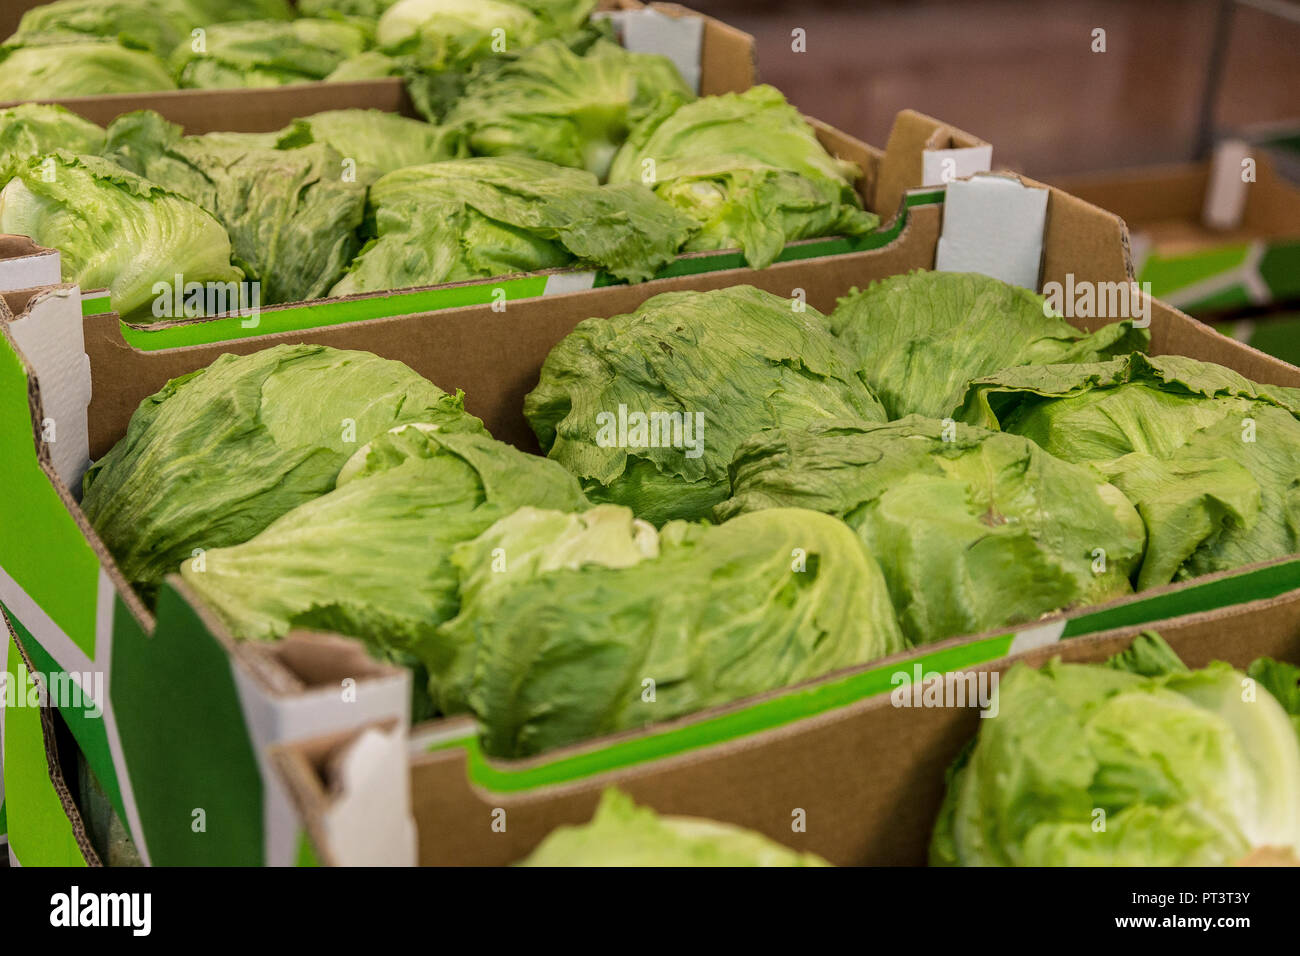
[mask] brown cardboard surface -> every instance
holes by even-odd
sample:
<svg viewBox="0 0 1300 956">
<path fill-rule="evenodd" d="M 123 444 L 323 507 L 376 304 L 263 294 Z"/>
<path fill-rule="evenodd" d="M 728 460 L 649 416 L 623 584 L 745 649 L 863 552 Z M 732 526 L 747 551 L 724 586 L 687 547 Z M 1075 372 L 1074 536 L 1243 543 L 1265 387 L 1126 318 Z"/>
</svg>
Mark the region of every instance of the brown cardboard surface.
<svg viewBox="0 0 1300 956">
<path fill-rule="evenodd" d="M 1108 210 L 1123 218 L 1131 229 L 1147 233 L 1161 252 L 1178 253 L 1252 239 L 1294 238 L 1300 235 L 1300 189 L 1279 175 L 1266 155 L 1256 154 L 1256 181 L 1247 185 L 1247 198 L 1240 229 L 1225 232 L 1209 229 L 1201 224 L 1202 208 L 1209 178 L 1209 162 L 1174 164 L 1053 179 L 1053 184 L 1074 196 Z"/>
<path fill-rule="evenodd" d="M 896 118 L 885 151 L 906 158 L 904 162 L 882 172 L 872 200 L 878 208 L 891 209 L 896 207 L 907 190 L 920 186 L 922 181 L 922 154 L 925 150 L 936 149 L 961 148 L 982 145 L 984 141 L 954 127 L 937 122 L 929 117 L 911 110 L 902 110 Z"/>
<path fill-rule="evenodd" d="M 412 800 L 420 836 L 419 859 L 422 865 L 504 865 L 521 859 L 555 826 L 586 822 L 605 786 L 617 786 L 661 813 L 705 817 L 748 827 L 799 850 L 815 852 L 840 865 L 924 865 L 933 822 L 944 794 L 944 772 L 980 725 L 976 708 L 899 708 L 883 695 L 743 739 L 566 785 L 515 794 L 487 793 L 468 783 L 464 750 L 454 749 L 416 755 L 412 764 Z M 1300 662 L 1300 590 L 1278 598 L 1165 621 L 1150 627 L 1122 629 L 1079 638 L 1016 655 L 971 670 L 1002 673 L 1019 662 L 1036 668 L 1056 656 L 1070 662 L 1100 662 L 1126 648 L 1143 630 L 1157 630 L 1192 668 L 1222 659 L 1242 669 L 1260 655 Z M 338 735 L 282 749 L 276 760 L 307 819 L 320 818 L 331 798 L 330 758 L 352 735 Z M 804 811 L 807 832 L 792 832 L 793 811 Z M 493 831 L 493 812 L 506 812 L 505 832 Z M 329 848 L 318 847 L 327 862 Z"/>
</svg>

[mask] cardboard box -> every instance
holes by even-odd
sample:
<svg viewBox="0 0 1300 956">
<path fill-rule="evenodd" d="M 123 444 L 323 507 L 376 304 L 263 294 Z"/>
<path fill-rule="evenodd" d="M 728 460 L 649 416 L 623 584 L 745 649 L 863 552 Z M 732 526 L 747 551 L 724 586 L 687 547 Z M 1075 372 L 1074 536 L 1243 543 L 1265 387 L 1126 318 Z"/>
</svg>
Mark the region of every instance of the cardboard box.
<svg viewBox="0 0 1300 956">
<path fill-rule="evenodd" d="M 419 837 L 417 859 L 420 865 L 506 865 L 523 858 L 555 827 L 588 821 L 604 788 L 614 785 L 660 813 L 704 817 L 749 828 L 800 851 L 817 853 L 837 865 L 925 865 L 932 828 L 945 792 L 945 771 L 980 726 L 978 707 L 899 707 L 883 692 L 752 736 L 565 782 L 523 788 L 504 786 L 512 771 L 459 748 L 412 748 L 409 790 L 383 795 L 393 769 L 380 763 L 384 755 L 397 753 L 391 733 L 381 727 L 302 742 L 276 750 L 275 763 L 306 823 L 316 860 L 326 865 L 354 864 L 372 821 L 393 815 L 413 818 Z M 1157 630 L 1192 668 L 1223 659 L 1242 670 L 1261 655 L 1300 663 L 1300 590 L 1274 598 L 1138 626 L 1109 630 L 958 669 L 957 674 L 1002 673 L 1018 662 L 1037 668 L 1056 656 L 1071 662 L 1101 662 L 1125 649 L 1143 630 Z M 890 670 L 912 675 L 911 662 L 900 658 Z M 413 855 L 408 851 L 387 861 L 400 864 Z M 791 827 L 796 816 L 806 825 L 802 832 Z"/>
<path fill-rule="evenodd" d="M 1235 187 L 1245 192 L 1238 226 L 1227 229 L 1211 229 L 1202 222 L 1213 172 L 1211 162 L 1181 164 L 1054 179 L 1054 184 L 1077 197 L 1118 214 L 1131 228 L 1136 276 L 1140 282 L 1150 282 L 1150 294 L 1192 314 L 1206 315 L 1300 300 L 1300 188 L 1278 174 L 1266 152 L 1253 150 L 1255 182 L 1241 183 L 1239 173 Z"/>
<path fill-rule="evenodd" d="M 89 527 L 39 435 L 47 389 L 5 323 L 0 321 L 0 515 L 0 600 L 37 671 L 100 674 L 104 720 L 66 720 L 91 769 L 112 795 L 147 863 L 293 863 L 302 846 L 286 795 L 267 765 L 266 747 L 381 720 L 405 734 L 408 675 L 384 670 L 358 680 L 359 704 L 339 702 L 340 682 L 352 671 L 338 660 L 349 643 L 306 637 L 268 646 L 236 643 L 187 593 L 179 579 L 168 579 L 153 617 L 142 607 Z M 1048 187 L 1007 177 L 983 177 L 903 195 L 900 235 L 882 248 L 780 264 L 763 271 L 739 269 L 518 301 L 502 313 L 483 305 L 256 336 L 142 351 L 114 314 L 85 316 L 79 345 L 88 357 L 93 391 L 84 424 L 90 457 L 101 457 L 122 434 L 139 401 L 177 375 L 205 366 L 223 352 L 246 353 L 279 343 L 307 342 L 362 349 L 403 361 L 445 389 L 464 388 L 468 407 L 497 437 L 531 450 L 537 447 L 520 409 L 546 354 L 579 320 L 628 312 L 659 292 L 750 283 L 785 297 L 802 291 L 810 305 L 827 312 L 851 286 L 916 268 L 932 268 L 941 250 L 1004 249 L 1041 264 L 1041 282 L 1127 282 L 1131 276 L 1124 227 L 1118 219 L 1055 189 L 1036 194 L 1043 200 L 1036 234 L 1023 223 L 974 220 L 974 233 L 944 222 L 945 195 L 970 197 L 994 188 L 1031 192 Z M 886 689 L 879 664 L 849 670 L 799 688 L 698 715 L 689 728 L 659 727 L 642 744 L 619 737 L 590 743 L 576 762 L 543 760 L 541 771 L 511 770 L 512 787 L 622 766 L 669 755 L 812 716 Z M 1266 597 L 1300 586 L 1300 557 L 1143 594 L 1101 609 L 1084 609 L 1018 629 L 923 649 L 918 658 L 930 670 L 966 666 L 1068 636 Z M 1153 350 L 1219 361 L 1258 381 L 1300 386 L 1300 370 L 1233 342 L 1167 306 L 1151 301 Z M 439 739 L 475 757 L 472 728 L 454 719 L 418 729 L 419 740 Z M 943 125 L 909 113 L 895 135 L 947 146 L 952 136 Z M 4 299 L 15 316 L 46 294 L 21 292 Z M 200 809 L 208 829 L 195 832 L 187 822 Z"/>
</svg>

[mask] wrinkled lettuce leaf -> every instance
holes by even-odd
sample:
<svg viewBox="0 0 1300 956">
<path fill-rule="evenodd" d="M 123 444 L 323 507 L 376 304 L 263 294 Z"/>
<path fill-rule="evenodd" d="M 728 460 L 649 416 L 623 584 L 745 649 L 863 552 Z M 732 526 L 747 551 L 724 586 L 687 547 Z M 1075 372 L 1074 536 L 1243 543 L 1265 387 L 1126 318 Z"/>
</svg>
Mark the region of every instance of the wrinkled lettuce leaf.
<svg viewBox="0 0 1300 956">
<path fill-rule="evenodd" d="M 169 63 L 182 88 L 223 88 L 266 87 L 322 80 L 346 60 L 361 53 L 370 46 L 371 36 L 363 21 L 307 18 L 285 22 L 251 21 L 215 24 L 207 28 L 201 50 L 188 38 L 174 48 Z"/>
<path fill-rule="evenodd" d="M 291 149 L 317 142 L 326 144 L 343 157 L 351 159 L 371 172 L 366 178 L 376 178 L 400 168 L 452 159 L 464 154 L 458 134 L 447 128 L 377 109 L 343 109 L 323 112 L 295 120 L 276 143 L 279 149 Z"/>
<path fill-rule="evenodd" d="M 464 131 L 473 154 L 493 156 L 521 155 L 588 170 L 604 178 L 615 153 L 635 123 L 648 114 L 661 97 L 694 98 L 672 62 L 660 55 L 632 53 L 602 38 L 580 56 L 559 40 L 551 40 L 524 51 L 517 58 L 484 63 L 470 79 L 464 93 L 448 114 L 445 122 Z"/>
<path fill-rule="evenodd" d="M 126 114 L 110 124 L 106 154 L 151 180 L 190 198 L 214 215 L 228 231 L 236 260 L 250 280 L 261 282 L 260 298 L 263 305 L 323 297 L 344 272 L 362 245 L 357 231 L 363 220 L 366 196 L 366 167 L 358 167 L 353 177 L 347 177 L 344 157 L 324 143 L 311 143 L 290 149 L 276 149 L 277 135 L 217 133 L 183 137 L 181 129 L 149 111 Z"/>
<path fill-rule="evenodd" d="M 59 105 L 24 104 L 0 110 L 0 189 L 4 186 L 21 165 L 29 159 L 62 149 L 75 154 L 98 154 L 104 146 L 105 131 L 100 127 Z"/>
<path fill-rule="evenodd" d="M 171 283 L 177 274 L 183 274 L 187 282 L 239 282 L 243 273 L 231 263 L 231 243 L 220 223 L 199 206 L 96 156 L 79 156 L 61 150 L 44 157 L 35 157 L 22 164 L 0 194 L 0 232 L 29 236 L 39 244 L 60 250 L 63 279 L 87 289 L 108 288 L 114 309 L 127 319 L 148 316 L 158 282 Z"/>
<path fill-rule="evenodd" d="M 282 637 L 292 628 L 309 628 L 359 637 L 379 656 L 412 666 L 435 651 L 435 627 L 458 611 L 457 574 L 450 561 L 451 547 L 479 535 L 497 520 L 526 504 L 561 510 L 577 510 L 587 506 L 575 479 L 552 461 L 519 451 L 486 435 L 445 432 L 437 424 L 415 423 L 390 428 L 357 451 L 340 470 L 333 490 L 293 508 L 245 543 L 206 551 L 202 566 L 188 560 L 181 569 L 185 581 L 219 616 L 237 638 L 266 640 Z"/>
<path fill-rule="evenodd" d="M 377 181 L 369 192 L 370 218 L 377 238 L 368 243 L 332 294 L 338 295 L 548 269 L 578 263 L 596 266 L 628 282 L 646 280 L 672 260 L 691 227 L 689 222 L 641 186 L 600 186 L 592 174 L 521 157 L 465 159 L 400 169 Z"/>
<path fill-rule="evenodd" d="M 931 845 L 931 863 L 951 865 L 1090 866 L 1232 865 L 1256 848 L 1269 847 L 1300 857 L 1300 743 L 1281 705 L 1265 691 L 1248 701 L 1242 691 L 1245 676 L 1222 662 L 1197 671 L 1171 668 L 1153 678 L 1104 665 L 1065 664 L 1056 659 L 1038 671 L 1019 663 L 1004 675 L 997 689 L 996 715 L 983 720 L 974 747 L 954 771 Z"/>
<path fill-rule="evenodd" d="M 129 48 L 110 41 L 81 40 L 72 34 L 44 34 L 31 37 L 21 45 L 0 46 L 0 102 L 170 90 L 177 87 L 172 75 L 162 60 L 148 52 Z"/>
<path fill-rule="evenodd" d="M 658 533 L 622 507 L 606 505 L 576 515 L 522 508 L 453 553 L 462 581 L 461 613 L 441 629 L 451 656 L 430 666 L 434 696 L 451 712 L 464 700 L 482 724 L 484 750 L 495 757 L 523 757 L 604 734 L 646 726 L 897 652 L 905 647 L 878 566 L 845 523 L 809 510 L 777 509 L 743 516 L 718 527 L 674 521 Z"/>
<path fill-rule="evenodd" d="M 1145 533 L 1141 518 L 1123 495 L 1088 468 L 1061 461 L 1024 438 L 910 415 L 887 424 L 821 423 L 760 433 L 742 444 L 731 466 L 733 497 L 714 510 L 720 520 L 772 507 L 810 508 L 844 518 L 880 563 L 904 633 L 915 644 L 1034 620 L 1044 614 L 1132 593 L 1129 579 L 1142 557 Z"/>
<path fill-rule="evenodd" d="M 286 512 L 331 490 L 342 466 L 361 446 L 398 424 L 423 421 L 454 432 L 482 432 L 481 422 L 464 411 L 461 397 L 449 395 L 402 364 L 366 353 L 311 345 L 280 345 L 245 356 L 224 355 L 205 368 L 173 380 L 143 402 L 131 418 L 126 435 L 86 473 L 82 508 L 91 524 L 112 553 L 126 578 L 147 596 L 198 549 L 217 549 L 247 541 Z"/>
<path fill-rule="evenodd" d="M 1251 382 L 1230 369 L 1185 357 L 1132 355 L 1105 362 L 1009 369 L 973 382 L 961 412 L 962 418 L 1026 436 L 1060 458 L 1092 464 L 1134 502 L 1148 527 L 1148 550 L 1136 583 L 1140 589 L 1284 556 L 1300 548 L 1300 390 Z"/>
<path fill-rule="evenodd" d="M 826 318 L 810 307 L 798 312 L 789 301 L 747 285 L 713 291 L 664 293 L 645 302 L 632 314 L 584 320 L 553 348 L 543 365 L 538 386 L 525 398 L 524 412 L 544 451 L 578 475 L 592 500 L 626 505 L 656 525 L 673 518 L 702 519 L 729 494 L 728 466 L 741 442 L 758 431 L 779 425 L 799 430 L 826 418 L 884 421 L 884 410 L 853 372 L 853 357 L 829 332 Z M 648 419 L 640 430 L 631 415 L 680 415 L 675 424 L 660 417 L 651 433 Z M 618 424 L 621 408 L 627 412 L 627 434 Z"/>
<path fill-rule="evenodd" d="M 703 818 L 660 816 L 647 807 L 637 806 L 628 795 L 612 788 L 605 790 L 589 824 L 561 827 L 551 832 L 527 857 L 516 865 L 547 867 L 739 867 L 828 866 L 826 862 L 815 854 L 799 853 L 754 832 Z"/>
<path fill-rule="evenodd" d="M 1147 348 L 1149 333 L 1127 321 L 1112 323 L 1089 335 L 1076 329 L 1061 318 L 1048 314 L 1044 298 L 1035 293 L 980 274 L 917 271 L 877 281 L 842 298 L 831 317 L 833 331 L 857 354 L 859 372 L 880 398 L 892 419 L 913 413 L 943 419 L 961 405 L 968 382 L 1013 366 L 1093 361 Z"/>
<path fill-rule="evenodd" d="M 813 129 L 775 88 L 762 84 L 739 94 L 730 93 L 686 103 L 671 98 L 635 127 L 613 161 L 610 182 L 647 182 L 657 194 L 696 220 L 701 228 L 687 247 L 688 251 L 740 248 L 751 268 L 770 266 L 789 241 L 831 235 L 857 236 L 870 232 L 879 224 L 879 217 L 863 210 L 853 184 L 860 172 L 853 164 L 835 159 L 820 144 Z"/>
</svg>

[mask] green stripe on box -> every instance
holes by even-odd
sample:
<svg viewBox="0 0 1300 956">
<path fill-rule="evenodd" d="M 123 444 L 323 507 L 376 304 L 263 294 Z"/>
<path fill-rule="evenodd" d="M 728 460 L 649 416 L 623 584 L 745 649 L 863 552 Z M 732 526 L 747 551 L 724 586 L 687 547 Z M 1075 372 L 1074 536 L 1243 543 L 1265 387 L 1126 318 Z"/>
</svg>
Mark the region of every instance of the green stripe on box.
<svg viewBox="0 0 1300 956">
<path fill-rule="evenodd" d="M 298 847 L 295 865 L 299 867 L 319 867 L 320 863 L 314 848 L 306 832 L 301 830 L 298 834 Z"/>
<path fill-rule="evenodd" d="M 126 814 L 120 791 L 103 717 L 89 717 L 82 708 L 60 708 L 60 712 L 84 757 L 111 801 L 120 819 L 125 820 Z M 37 672 L 47 674 L 63 670 L 59 663 L 42 647 L 6 607 L 12 623 Z M 106 700 L 99 703 L 106 706 Z"/>
<path fill-rule="evenodd" d="M 594 750 L 515 768 L 509 762 L 491 761 L 483 753 L 476 735 L 431 745 L 430 751 L 461 747 L 467 750 L 469 777 L 474 784 L 496 792 L 518 792 L 572 781 L 692 751 L 780 727 L 893 689 L 892 677 L 903 667 L 909 674 L 918 663 L 926 671 L 946 672 L 994 660 L 1007 654 L 1014 636 L 1000 635 L 936 652 L 895 665 L 880 667 L 796 689 L 725 714 L 627 740 Z"/>
<path fill-rule="evenodd" d="M 1274 301 L 1279 301 L 1300 296 L 1300 242 L 1282 242 L 1269 245 L 1259 263 L 1258 270 L 1265 283 L 1273 294 Z"/>
<path fill-rule="evenodd" d="M 8 340 L 0 337 L 0 487 L 3 491 L 3 502 L 0 506 L 0 566 L 87 656 L 94 659 L 99 562 L 53 486 L 40 469 L 30 411 L 27 376 Z"/>
<path fill-rule="evenodd" d="M 116 725 L 151 864 L 158 865 L 263 865 L 263 785 L 232 673 L 232 664 L 224 648 L 209 634 L 194 610 L 166 583 L 159 596 L 155 634 L 147 636 L 120 600 L 115 603 L 113 642 L 114 706 Z M 206 832 L 194 832 L 195 810 L 204 812 Z"/>
<path fill-rule="evenodd" d="M 86 866 L 85 860 L 77 843 L 71 824 L 50 778 L 40 709 L 26 706 L 7 708 L 4 726 L 6 809 L 13 822 L 8 834 L 10 845 L 19 862 L 27 866 Z M 7 640 L 7 673 L 21 674 L 25 666 L 11 638 Z"/>
<path fill-rule="evenodd" d="M 0 837 L 5 837 L 7 833 L 7 803 L 0 799 Z"/>
<path fill-rule="evenodd" d="M 1155 297 L 1162 298 L 1186 287 L 1237 268 L 1245 262 L 1250 247 L 1249 243 L 1238 243 L 1176 256 L 1163 256 L 1154 252 L 1147 258 L 1138 277 L 1138 281 L 1151 284 L 1151 294 Z"/>
<path fill-rule="evenodd" d="M 1168 618 L 1214 610 L 1232 605 L 1276 597 L 1300 587 L 1300 558 L 1250 571 L 1200 583 L 1191 582 L 1183 589 L 1073 618 L 1068 621 L 1062 637 L 1072 637 L 1117 628 L 1143 625 Z"/>
</svg>

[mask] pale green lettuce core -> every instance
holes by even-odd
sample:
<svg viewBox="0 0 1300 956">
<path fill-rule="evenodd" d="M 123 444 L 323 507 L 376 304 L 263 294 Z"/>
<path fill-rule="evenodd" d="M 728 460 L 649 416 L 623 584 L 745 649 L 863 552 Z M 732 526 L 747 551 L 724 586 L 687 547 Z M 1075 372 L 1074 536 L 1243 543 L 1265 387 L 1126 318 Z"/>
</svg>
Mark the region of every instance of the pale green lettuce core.
<svg viewBox="0 0 1300 956">
<path fill-rule="evenodd" d="M 332 490 L 341 467 L 362 445 L 399 423 L 424 421 L 449 432 L 482 432 L 482 422 L 464 412 L 461 397 L 447 394 L 404 365 L 366 353 L 305 345 L 284 345 L 243 356 L 224 355 L 207 367 L 174 380 L 143 401 L 132 417 L 125 436 L 86 473 L 82 507 L 90 523 L 113 554 L 127 580 L 148 595 L 198 549 L 216 549 L 245 542 L 287 512 Z"/>
<path fill-rule="evenodd" d="M 591 821 L 585 825 L 561 827 L 553 831 L 531 854 L 517 865 L 548 867 L 746 867 L 825 866 L 830 865 L 814 854 L 796 852 L 759 834 L 731 825 L 695 817 L 661 816 L 649 808 L 637 806 L 624 792 L 607 788 Z"/>
<path fill-rule="evenodd" d="M 818 140 L 815 131 L 775 88 L 766 85 L 682 104 L 680 100 L 667 100 L 635 128 L 613 161 L 610 182 L 644 182 L 653 187 L 657 194 L 697 221 L 701 228 L 687 247 L 688 251 L 740 248 L 750 266 L 761 269 L 771 264 L 790 241 L 833 235 L 859 236 L 871 231 L 879 224 L 879 217 L 863 210 L 853 184 L 861 172 L 851 163 L 833 158 Z"/>
<path fill-rule="evenodd" d="M 1053 866 L 1200 866 L 1233 864 L 1258 848 L 1271 848 L 1300 860 L 1300 740 L 1286 712 L 1267 690 L 1221 661 L 1191 672 L 1167 648 L 1120 655 L 1107 666 L 1051 662 L 1038 671 L 1019 663 L 1006 673 L 996 690 L 996 714 L 981 721 L 979 737 L 950 773 L 948 791 L 931 843 L 931 863 L 946 865 Z M 1160 642 L 1156 636 L 1140 636 L 1134 644 Z"/>
<path fill-rule="evenodd" d="M 911 416 L 888 424 L 826 423 L 761 432 L 741 445 L 731 466 L 733 497 L 714 509 L 718 519 L 780 506 L 810 508 L 843 518 L 858 534 L 881 566 L 905 636 L 916 644 L 1027 622 L 1072 606 L 1098 603 L 1132 592 L 1129 579 L 1142 558 L 1145 536 L 1142 520 L 1126 498 L 1091 469 L 1057 459 L 1023 437 Z"/>
<path fill-rule="evenodd" d="M 470 80 L 463 95 L 447 115 L 446 123 L 464 131 L 472 153 L 492 156 L 521 155 L 588 170 L 602 178 L 633 125 L 650 112 L 663 96 L 689 100 L 693 95 L 670 60 L 660 55 L 632 53 L 602 38 L 580 56 L 559 40 L 548 41 L 523 52 L 516 58 L 484 65 Z"/>
<path fill-rule="evenodd" d="M 494 756 L 523 757 L 604 734 L 647 726 L 771 689 L 783 687 L 902 650 L 907 645 L 898 628 L 878 565 L 844 522 L 808 510 L 778 509 L 744 516 L 719 527 L 673 521 L 657 533 L 624 507 L 605 505 L 577 515 L 523 508 L 456 550 L 452 560 L 461 572 L 461 610 L 442 630 L 450 656 L 432 669 L 432 685 L 445 713 L 467 707 L 482 723 L 484 749 Z"/>
<path fill-rule="evenodd" d="M 1013 366 L 1095 361 L 1135 351 L 1145 351 L 1150 334 L 1127 321 L 1112 323 L 1088 335 L 1047 312 L 1044 297 L 981 274 L 916 271 L 877 281 L 842 298 L 831 317 L 832 330 L 858 356 L 858 372 L 880 398 L 892 419 L 913 413 L 941 419 L 952 415 L 962 402 L 968 382 Z"/>
<path fill-rule="evenodd" d="M 1224 367 L 1184 357 L 1133 355 L 1105 362 L 1012 369 L 973 382 L 961 413 L 963 419 L 1026 436 L 1064 460 L 1090 463 L 1133 501 L 1148 527 L 1148 550 L 1136 583 L 1141 589 L 1288 555 L 1300 549 L 1300 390 L 1257 384 Z"/>
<path fill-rule="evenodd" d="M 762 429 L 779 426 L 800 429 L 823 419 L 885 420 L 884 410 L 855 374 L 853 356 L 830 333 L 824 315 L 747 285 L 713 291 L 665 293 L 649 300 L 631 314 L 585 320 L 552 349 L 542 367 L 539 384 L 525 399 L 524 411 L 545 452 L 580 477 L 591 500 L 623 504 L 657 525 L 673 518 L 702 519 L 729 494 L 727 467 L 741 442 Z M 632 415 L 644 416 L 640 427 Z"/>
<path fill-rule="evenodd" d="M 480 434 L 445 432 L 435 423 L 411 423 L 389 429 L 358 450 L 340 470 L 333 490 L 293 508 L 245 543 L 206 551 L 202 565 L 187 561 L 181 568 L 187 584 L 218 614 L 237 638 L 276 639 L 298 626 L 359 637 L 382 657 L 411 665 L 441 659 L 436 627 L 458 610 L 457 573 L 450 559 L 453 546 L 476 536 L 498 520 L 526 504 L 571 511 L 588 506 L 575 479 L 556 464 Z"/>
<path fill-rule="evenodd" d="M 522 157 L 464 159 L 404 168 L 382 177 L 370 190 L 368 220 L 375 234 L 331 293 L 335 295 L 425 285 L 580 264 L 598 267 L 629 282 L 648 279 L 673 259 L 692 224 L 641 186 L 600 186 L 593 174 Z"/>
<path fill-rule="evenodd" d="M 231 263 L 231 243 L 220 223 L 197 205 L 100 158 L 59 152 L 27 160 L 0 193 L 0 232 L 29 236 L 41 245 L 60 250 L 64 281 L 76 283 L 85 289 L 108 288 L 116 311 L 128 319 L 149 314 L 157 282 L 170 283 L 181 273 L 187 282 L 238 282 L 243 273 Z"/>
</svg>

